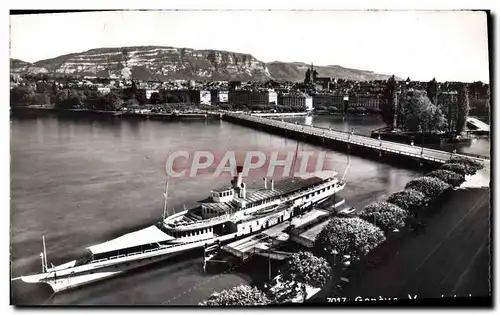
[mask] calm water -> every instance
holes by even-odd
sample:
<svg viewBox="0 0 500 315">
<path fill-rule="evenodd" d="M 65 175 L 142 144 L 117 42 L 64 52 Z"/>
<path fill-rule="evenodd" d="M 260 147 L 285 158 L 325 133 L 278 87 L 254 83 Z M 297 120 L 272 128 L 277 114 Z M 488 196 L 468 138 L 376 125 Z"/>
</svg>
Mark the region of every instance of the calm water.
<svg viewBox="0 0 500 315">
<path fill-rule="evenodd" d="M 257 149 L 268 151 L 273 150 L 294 151 L 297 143 L 288 139 L 221 121 L 196 122 L 114 121 L 82 121 L 41 118 L 30 120 L 11 120 L 11 245 L 12 277 L 40 271 L 39 253 L 42 249 L 41 234 L 46 236 L 48 261 L 55 265 L 77 257 L 85 247 L 98 243 L 153 223 L 161 216 L 165 179 L 164 162 L 169 151 L 181 149 L 189 150 L 204 149 L 215 151 L 235 150 L 241 152 Z M 167 262 L 155 268 L 115 278 L 72 292 L 59 295 L 46 302 L 46 292 L 39 289 L 26 295 L 17 294 L 13 298 L 13 303 L 99 304 L 197 304 L 215 290 L 227 288 L 249 281 L 244 275 L 231 273 L 220 276 L 203 275 L 200 266 L 201 257 L 191 257 L 181 261 Z M 347 187 L 342 194 L 350 205 L 361 207 L 374 200 L 384 198 L 389 194 L 401 190 L 408 181 L 420 175 L 417 171 L 398 168 L 328 150 L 327 159 L 339 174 L 343 174 L 350 161 L 350 166 L 346 174 Z M 192 206 L 213 188 L 227 183 L 227 178 L 216 178 L 208 174 L 197 178 L 188 178 L 171 182 L 169 194 L 170 209 Z M 373 128 L 377 123 L 367 126 L 363 117 L 359 126 L 354 119 L 349 123 L 359 130 Z M 318 147 L 303 144 L 302 150 L 325 150 Z M 329 124 L 328 118 L 314 118 L 315 122 Z M 246 180 L 252 182 L 261 176 Z"/>
</svg>

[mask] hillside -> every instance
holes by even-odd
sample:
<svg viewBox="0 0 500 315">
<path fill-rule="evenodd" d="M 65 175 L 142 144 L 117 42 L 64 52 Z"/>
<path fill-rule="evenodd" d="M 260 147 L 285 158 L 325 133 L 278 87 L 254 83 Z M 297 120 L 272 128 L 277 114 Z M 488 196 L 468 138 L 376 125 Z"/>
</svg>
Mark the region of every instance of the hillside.
<svg viewBox="0 0 500 315">
<path fill-rule="evenodd" d="M 378 74 L 370 71 L 345 68 L 337 65 L 329 66 L 316 66 L 313 67 L 317 70 L 320 77 L 328 77 L 359 81 L 387 80 L 392 75 Z M 301 81 L 304 79 L 304 75 L 307 69 L 310 65 L 300 62 L 287 63 L 283 62 L 271 62 L 267 64 L 269 71 L 274 79 L 280 81 Z"/>
<path fill-rule="evenodd" d="M 93 49 L 80 53 L 73 53 L 31 63 L 16 59 L 11 59 L 11 73 L 35 73 L 39 72 L 110 77 L 130 77 L 141 80 L 156 80 L 179 79 L 202 80 L 250 80 L 257 81 L 274 79 L 280 81 L 302 81 L 308 65 L 304 63 L 294 63 L 272 62 L 267 64 L 248 54 L 214 50 L 198 50 L 187 48 L 182 48 L 151 46 L 141 46 L 139 47 L 107 48 Z M 339 66 L 316 66 L 320 76 L 357 80 L 366 80 L 387 79 L 389 75 L 381 75 L 368 71 L 344 68 Z"/>
</svg>

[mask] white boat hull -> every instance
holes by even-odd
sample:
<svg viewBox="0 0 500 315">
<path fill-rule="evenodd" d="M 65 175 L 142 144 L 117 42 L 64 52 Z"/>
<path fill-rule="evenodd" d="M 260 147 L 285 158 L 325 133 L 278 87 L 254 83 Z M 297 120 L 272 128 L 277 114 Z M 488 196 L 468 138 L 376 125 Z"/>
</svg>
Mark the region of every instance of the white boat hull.
<svg viewBox="0 0 500 315">
<path fill-rule="evenodd" d="M 141 267 L 167 259 L 180 254 L 180 252 L 177 253 L 169 254 L 157 257 L 146 258 L 130 262 L 131 263 L 124 263 L 97 269 L 98 270 L 85 272 L 75 276 L 59 277 L 48 278 L 37 275 L 21 277 L 22 281 L 29 283 L 45 283 L 49 285 L 55 293 L 77 288 L 85 285 L 119 275 L 133 269 Z"/>
</svg>

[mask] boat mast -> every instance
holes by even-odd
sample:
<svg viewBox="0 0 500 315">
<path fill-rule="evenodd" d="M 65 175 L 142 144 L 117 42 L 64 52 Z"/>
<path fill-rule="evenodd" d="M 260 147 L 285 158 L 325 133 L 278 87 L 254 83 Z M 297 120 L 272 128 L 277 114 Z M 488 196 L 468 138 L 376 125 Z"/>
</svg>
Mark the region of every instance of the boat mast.
<svg viewBox="0 0 500 315">
<path fill-rule="evenodd" d="M 292 179 L 295 178 L 295 171 L 296 161 L 298 153 L 299 146 L 299 142 L 297 140 L 297 144 L 295 152 L 294 160 L 292 162 L 292 170 L 291 168 L 292 175 Z"/>
<path fill-rule="evenodd" d="M 43 262 L 45 270 L 46 272 L 47 270 L 47 263 L 46 248 L 44 235 L 42 235 L 43 247 Z"/>
<path fill-rule="evenodd" d="M 40 253 L 41 262 L 42 266 L 42 273 L 45 273 L 44 256 L 44 254 L 42 253 Z"/>
<path fill-rule="evenodd" d="M 164 201 L 164 205 L 162 217 L 162 223 L 165 220 L 166 216 L 167 207 L 168 197 L 168 190 L 169 180 L 167 176 L 166 186 L 164 196 L 165 197 Z"/>
</svg>

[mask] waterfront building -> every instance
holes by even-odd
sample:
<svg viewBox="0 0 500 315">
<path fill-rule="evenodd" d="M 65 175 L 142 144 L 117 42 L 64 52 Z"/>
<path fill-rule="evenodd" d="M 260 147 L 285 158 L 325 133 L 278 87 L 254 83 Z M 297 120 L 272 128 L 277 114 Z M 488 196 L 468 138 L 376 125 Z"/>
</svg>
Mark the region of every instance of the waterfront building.
<svg viewBox="0 0 500 315">
<path fill-rule="evenodd" d="M 351 95 L 349 98 L 349 103 L 348 107 L 351 108 L 363 107 L 369 109 L 367 108 L 374 109 L 379 109 L 380 107 L 380 97 L 376 95 L 375 96 L 369 95 Z"/>
<path fill-rule="evenodd" d="M 210 91 L 200 91 L 200 106 L 201 104 L 206 105 L 210 105 L 212 104 L 211 93 Z"/>
<path fill-rule="evenodd" d="M 103 94 L 107 94 L 111 92 L 111 89 L 108 87 L 99 87 L 98 86 L 97 91 Z"/>
<path fill-rule="evenodd" d="M 159 90 L 147 89 L 145 89 L 145 93 L 146 99 L 150 100 L 148 99 L 150 99 L 152 94 L 157 93 L 159 93 Z"/>
<path fill-rule="evenodd" d="M 221 103 L 228 103 L 229 101 L 229 92 L 227 91 L 218 91 L 218 102 Z"/>
<path fill-rule="evenodd" d="M 227 104 L 229 100 L 228 99 L 228 91 L 222 90 L 216 90 L 216 89 L 210 91 L 211 97 L 211 103 L 215 105 L 216 104 Z"/>
<path fill-rule="evenodd" d="M 242 106 L 265 105 L 276 105 L 278 102 L 278 98 L 277 94 L 274 90 L 270 89 L 266 89 L 264 90 L 230 90 L 228 94 L 229 103 L 236 106 Z"/>
<path fill-rule="evenodd" d="M 343 94 L 335 93 L 336 94 L 328 93 L 317 93 L 319 94 L 315 94 L 312 98 L 313 106 L 315 108 L 322 106 L 326 107 L 330 107 L 333 106 L 339 108 L 337 109 L 341 109 L 344 103 L 344 96 Z"/>
<path fill-rule="evenodd" d="M 280 105 L 298 107 L 305 107 L 308 111 L 313 109 L 313 98 L 310 96 L 305 94 L 299 93 L 287 93 L 285 94 L 280 94 L 278 97 L 278 104 Z"/>
</svg>

